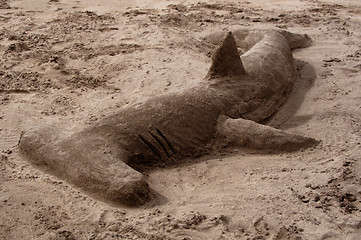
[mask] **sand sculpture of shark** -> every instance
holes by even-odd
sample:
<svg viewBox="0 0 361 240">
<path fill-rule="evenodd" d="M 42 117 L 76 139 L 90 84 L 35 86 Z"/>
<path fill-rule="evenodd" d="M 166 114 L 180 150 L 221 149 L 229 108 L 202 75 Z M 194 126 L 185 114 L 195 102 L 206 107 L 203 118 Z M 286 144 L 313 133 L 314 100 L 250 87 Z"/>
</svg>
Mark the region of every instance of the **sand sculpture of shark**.
<svg viewBox="0 0 361 240">
<path fill-rule="evenodd" d="M 168 165 L 176 163 L 184 159 L 190 159 L 229 147 L 243 147 L 259 149 L 266 148 L 273 150 L 294 150 L 311 146 L 317 143 L 315 139 L 284 132 L 258 123 L 273 115 L 285 101 L 291 91 L 297 75 L 290 47 L 297 38 L 302 39 L 302 35 L 280 32 L 275 30 L 257 31 L 241 30 L 226 34 L 212 57 L 212 65 L 204 80 L 197 86 L 180 93 L 172 93 L 154 97 L 142 103 L 136 103 L 125 107 L 117 113 L 104 119 L 80 132 L 72 132 L 51 127 L 26 132 L 22 137 L 19 145 L 21 151 L 29 161 L 43 170 L 62 178 L 96 197 L 131 206 L 138 206 L 151 201 L 153 195 L 141 171 L 147 167 L 156 166 L 160 163 Z M 240 58 L 234 36 L 246 51 Z"/>
</svg>

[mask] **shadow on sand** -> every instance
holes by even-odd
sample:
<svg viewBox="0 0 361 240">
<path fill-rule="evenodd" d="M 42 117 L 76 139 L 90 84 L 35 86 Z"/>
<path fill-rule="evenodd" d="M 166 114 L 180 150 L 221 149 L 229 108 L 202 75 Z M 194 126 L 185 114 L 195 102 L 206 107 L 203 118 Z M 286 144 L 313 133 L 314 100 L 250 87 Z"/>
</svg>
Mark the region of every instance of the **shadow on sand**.
<svg viewBox="0 0 361 240">
<path fill-rule="evenodd" d="M 303 103 L 305 96 L 309 90 L 313 87 L 316 77 L 316 73 L 314 67 L 310 64 L 304 61 L 295 58 L 295 63 L 299 73 L 299 77 L 296 81 L 292 93 L 284 104 L 279 110 L 263 123 L 263 124 L 284 130 L 292 128 L 306 124 L 313 116 L 311 115 L 305 115 L 295 116 L 297 112 Z"/>
</svg>

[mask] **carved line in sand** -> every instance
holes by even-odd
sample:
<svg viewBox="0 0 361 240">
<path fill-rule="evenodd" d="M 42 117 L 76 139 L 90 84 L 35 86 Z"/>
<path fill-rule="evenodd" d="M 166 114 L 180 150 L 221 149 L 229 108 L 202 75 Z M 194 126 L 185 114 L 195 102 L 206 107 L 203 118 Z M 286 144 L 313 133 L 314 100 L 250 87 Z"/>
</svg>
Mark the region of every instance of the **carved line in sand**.
<svg viewBox="0 0 361 240">
<path fill-rule="evenodd" d="M 206 78 L 197 86 L 180 93 L 170 93 L 155 97 L 145 102 L 128 106 L 113 115 L 101 120 L 93 126 L 80 132 L 71 132 L 51 126 L 26 132 L 19 143 L 20 150 L 29 161 L 45 171 L 64 179 L 97 197 L 130 206 L 138 206 L 149 202 L 154 196 L 140 171 L 158 164 L 167 165 L 178 163 L 184 160 L 204 155 L 214 151 L 219 152 L 228 147 L 244 147 L 256 149 L 266 148 L 273 151 L 288 151 L 311 146 L 318 142 L 314 139 L 281 131 L 258 123 L 270 117 L 286 100 L 297 76 L 290 47 L 302 47 L 308 40 L 307 36 L 273 30 L 261 31 L 240 30 L 234 32 L 238 43 L 246 52 L 240 58 L 233 34 L 228 33 L 212 56 L 212 64 Z M 218 41 L 223 34 L 216 34 L 209 37 L 210 41 Z"/>
</svg>

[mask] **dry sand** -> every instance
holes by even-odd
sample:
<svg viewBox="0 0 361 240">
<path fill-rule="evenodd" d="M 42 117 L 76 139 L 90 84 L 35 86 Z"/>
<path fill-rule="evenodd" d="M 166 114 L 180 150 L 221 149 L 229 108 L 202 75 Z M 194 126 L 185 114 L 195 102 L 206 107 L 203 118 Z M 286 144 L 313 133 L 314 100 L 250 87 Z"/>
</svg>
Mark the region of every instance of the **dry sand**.
<svg viewBox="0 0 361 240">
<path fill-rule="evenodd" d="M 277 0 L 207 2 L 191 1 L 129 1 L 9 0 L 0 0 L 0 148 L 1 152 L 0 173 L 0 239 L 360 239 L 361 233 L 361 84 L 361 2 L 354 0 Z M 147 181 L 160 196 L 161 203 L 132 209 L 108 204 L 92 198 L 67 183 L 34 168 L 19 155 L 17 145 L 22 131 L 37 126 L 52 123 L 67 127 L 81 129 L 131 103 L 170 91 L 182 91 L 202 80 L 210 66 L 210 54 L 215 47 L 202 38 L 210 33 L 243 28 L 278 28 L 297 33 L 307 33 L 313 40 L 312 46 L 294 52 L 300 74 L 293 93 L 284 106 L 267 124 L 288 131 L 320 139 L 322 143 L 316 148 L 292 153 L 276 154 L 246 153 L 241 150 L 220 156 L 207 156 L 190 165 L 156 169 L 148 174 Z"/>
</svg>

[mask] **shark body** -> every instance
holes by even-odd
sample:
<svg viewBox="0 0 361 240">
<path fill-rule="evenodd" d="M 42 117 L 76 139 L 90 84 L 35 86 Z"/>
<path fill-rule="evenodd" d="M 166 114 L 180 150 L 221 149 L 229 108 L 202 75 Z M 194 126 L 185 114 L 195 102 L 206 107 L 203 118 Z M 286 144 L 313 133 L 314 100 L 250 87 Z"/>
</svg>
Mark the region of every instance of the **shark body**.
<svg viewBox="0 0 361 240">
<path fill-rule="evenodd" d="M 293 35 L 288 33 L 286 37 L 277 30 L 267 31 L 241 31 L 234 33 L 247 51 L 240 58 L 234 36 L 231 32 L 227 34 L 213 55 L 211 68 L 204 80 L 197 86 L 180 93 L 171 93 L 152 98 L 142 103 L 136 103 L 124 108 L 117 113 L 80 132 L 67 132 L 66 130 L 49 127 L 25 133 L 20 142 L 20 150 L 28 160 L 43 170 L 64 179 L 97 197 L 130 206 L 139 206 L 152 200 L 152 193 L 141 171 L 149 167 L 172 164 L 187 158 L 193 158 L 207 154 L 213 149 L 220 149 L 228 146 L 293 150 L 313 145 L 318 142 L 314 139 L 280 131 L 276 129 L 258 124 L 276 112 L 279 107 L 285 102 L 292 88 L 297 75 L 289 43 Z"/>
</svg>

